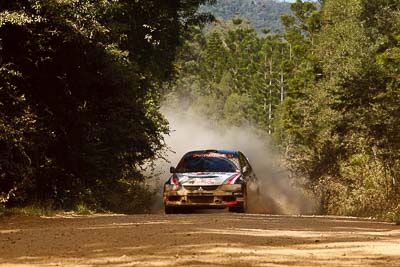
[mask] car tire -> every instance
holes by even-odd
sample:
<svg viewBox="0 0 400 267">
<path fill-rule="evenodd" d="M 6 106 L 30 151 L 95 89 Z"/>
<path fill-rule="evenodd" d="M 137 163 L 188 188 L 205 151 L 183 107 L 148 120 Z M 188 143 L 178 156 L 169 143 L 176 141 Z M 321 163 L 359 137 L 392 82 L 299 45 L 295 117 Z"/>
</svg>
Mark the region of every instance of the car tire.
<svg viewBox="0 0 400 267">
<path fill-rule="evenodd" d="M 229 207 L 228 210 L 230 212 L 237 212 L 237 207 Z"/>
<path fill-rule="evenodd" d="M 229 207 L 229 212 L 244 213 L 246 213 L 248 209 L 247 192 L 247 188 L 244 192 L 244 201 L 242 205 L 237 207 Z"/>
<path fill-rule="evenodd" d="M 164 210 L 165 212 L 165 214 L 173 214 L 177 213 L 177 211 L 175 207 L 165 206 Z"/>
<path fill-rule="evenodd" d="M 247 206 L 244 202 L 243 206 L 235 207 L 229 207 L 229 212 L 244 213 L 248 212 L 247 211 Z"/>
<path fill-rule="evenodd" d="M 229 212 L 241 213 L 245 212 L 244 211 L 243 207 L 229 207 Z"/>
<path fill-rule="evenodd" d="M 245 200 L 242 206 L 238 207 L 237 207 L 235 212 L 240 213 L 246 213 L 247 211 L 247 201 Z"/>
</svg>

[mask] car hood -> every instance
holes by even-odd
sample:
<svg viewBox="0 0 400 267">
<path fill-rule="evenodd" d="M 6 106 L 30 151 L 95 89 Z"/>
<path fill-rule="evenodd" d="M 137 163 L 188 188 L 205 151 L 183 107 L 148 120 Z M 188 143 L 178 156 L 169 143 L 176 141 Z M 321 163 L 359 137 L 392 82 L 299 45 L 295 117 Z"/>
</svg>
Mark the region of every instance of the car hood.
<svg viewBox="0 0 400 267">
<path fill-rule="evenodd" d="M 219 185 L 223 184 L 232 183 L 237 179 L 239 178 L 241 173 L 240 172 L 218 173 L 212 172 L 214 173 L 205 172 L 201 172 L 203 173 L 176 173 L 176 176 L 181 184 L 185 186 L 186 185 L 197 185 L 201 186 L 206 185 Z"/>
</svg>

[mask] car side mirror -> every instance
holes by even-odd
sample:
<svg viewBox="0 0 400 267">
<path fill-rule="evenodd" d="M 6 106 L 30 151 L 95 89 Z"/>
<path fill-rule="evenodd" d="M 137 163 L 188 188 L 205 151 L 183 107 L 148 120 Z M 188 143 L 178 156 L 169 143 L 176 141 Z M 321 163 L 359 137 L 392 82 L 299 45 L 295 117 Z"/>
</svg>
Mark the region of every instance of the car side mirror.
<svg viewBox="0 0 400 267">
<path fill-rule="evenodd" d="M 170 169 L 170 173 L 175 173 L 176 171 L 175 167 L 171 166 Z"/>
</svg>

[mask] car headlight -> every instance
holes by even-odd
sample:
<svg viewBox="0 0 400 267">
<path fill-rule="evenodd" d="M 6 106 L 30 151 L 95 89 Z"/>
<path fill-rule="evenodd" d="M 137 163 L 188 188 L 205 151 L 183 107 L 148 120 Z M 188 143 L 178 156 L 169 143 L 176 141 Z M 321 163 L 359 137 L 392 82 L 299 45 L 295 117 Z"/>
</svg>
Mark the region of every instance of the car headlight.
<svg viewBox="0 0 400 267">
<path fill-rule="evenodd" d="M 242 185 L 240 184 L 225 184 L 220 187 L 220 190 L 227 191 L 235 192 L 236 191 L 241 191 L 242 189 Z"/>
<path fill-rule="evenodd" d="M 165 184 L 164 187 L 164 192 L 175 191 L 177 191 L 181 189 L 182 187 L 181 183 L 180 183 L 178 178 L 174 173 L 170 179 L 169 183 Z"/>
<path fill-rule="evenodd" d="M 168 192 L 172 190 L 172 185 L 168 184 L 165 184 L 164 187 L 164 192 Z"/>
<path fill-rule="evenodd" d="M 164 187 L 164 192 L 175 191 L 177 191 L 181 189 L 182 187 L 181 185 L 167 184 Z"/>
</svg>

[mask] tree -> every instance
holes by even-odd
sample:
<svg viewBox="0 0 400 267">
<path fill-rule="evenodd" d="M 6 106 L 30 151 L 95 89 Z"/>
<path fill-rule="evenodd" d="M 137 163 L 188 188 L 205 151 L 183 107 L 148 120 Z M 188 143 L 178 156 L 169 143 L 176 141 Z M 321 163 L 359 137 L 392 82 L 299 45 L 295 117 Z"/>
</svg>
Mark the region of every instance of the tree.
<svg viewBox="0 0 400 267">
<path fill-rule="evenodd" d="M 289 17 L 284 18 L 284 23 L 289 26 L 287 39 L 297 42 L 293 47 L 293 60 L 297 60 L 296 56 L 304 54 L 302 61 L 297 65 L 302 67 L 294 70 L 294 79 L 289 79 L 289 86 L 295 86 L 299 90 L 293 89 L 297 96 L 286 103 L 287 108 L 280 112 L 280 119 L 284 125 L 283 138 L 291 164 L 298 176 L 306 176 L 310 182 L 310 188 L 320 195 L 322 212 L 338 214 L 365 215 L 375 215 L 398 209 L 398 187 L 396 182 L 398 163 L 398 141 L 397 117 L 393 114 L 399 110 L 393 103 L 397 101 L 399 84 L 393 71 L 398 43 L 394 37 L 398 35 L 398 1 L 366 1 L 362 0 L 346 1 L 322 1 L 321 12 L 317 14 L 298 0 L 293 7 L 297 18 Z M 389 54 L 391 59 L 385 59 Z"/>
<path fill-rule="evenodd" d="M 287 15 L 280 17 L 285 28 L 285 33 L 283 37 L 285 41 L 283 45 L 286 50 L 286 56 L 282 61 L 280 68 L 285 76 L 285 83 L 284 83 L 286 94 L 281 94 L 287 97 L 285 98 L 281 97 L 282 103 L 278 110 L 274 125 L 275 131 L 273 135 L 275 142 L 292 163 L 293 171 L 296 173 L 313 170 L 309 163 L 303 163 L 302 159 L 309 161 L 309 155 L 310 151 L 318 151 L 318 148 L 313 146 L 318 144 L 314 139 L 318 134 L 322 127 L 316 127 L 318 118 L 312 115 L 317 110 L 326 110 L 322 105 L 326 104 L 326 100 L 318 104 L 321 93 L 317 92 L 322 88 L 315 86 L 317 79 L 320 79 L 321 72 L 318 59 L 314 55 L 315 46 L 314 40 L 319 31 L 320 13 L 315 3 L 298 1 L 290 6 L 294 15 Z M 305 106 L 310 106 L 311 110 L 306 110 Z M 309 165 L 309 168 L 304 168 L 303 165 Z M 315 106 L 313 105 L 315 101 L 318 101 Z M 312 132 L 312 136 L 306 136 Z"/>
<path fill-rule="evenodd" d="M 191 24 L 204 22 L 211 18 L 208 14 L 196 14 L 197 6 L 208 1 L 171 1 L 163 3 L 156 1 L 94 1 L 90 0 L 46 1 L 21 1 L 0 1 L 0 52 L 1 64 L 0 92 L 1 96 L 0 113 L 0 145 L 1 149 L 0 184 L 0 201 L 10 205 L 36 203 L 43 203 L 57 207 L 70 208 L 80 202 L 121 211 L 131 211 L 144 205 L 135 203 L 124 205 L 124 196 L 130 192 L 134 203 L 136 194 L 143 194 L 144 177 L 141 173 L 141 166 L 158 156 L 164 145 L 162 135 L 168 132 L 167 123 L 159 111 L 159 88 L 163 82 L 173 77 L 173 60 L 184 33 Z"/>
</svg>

